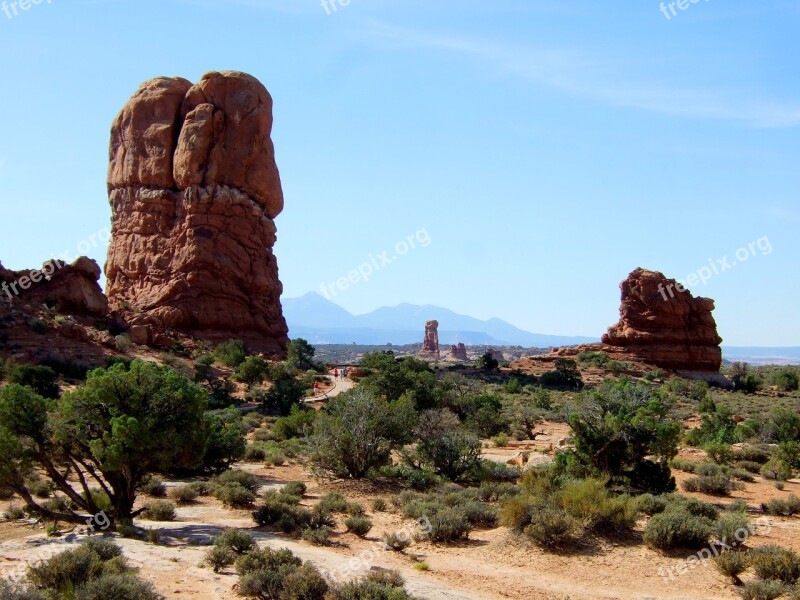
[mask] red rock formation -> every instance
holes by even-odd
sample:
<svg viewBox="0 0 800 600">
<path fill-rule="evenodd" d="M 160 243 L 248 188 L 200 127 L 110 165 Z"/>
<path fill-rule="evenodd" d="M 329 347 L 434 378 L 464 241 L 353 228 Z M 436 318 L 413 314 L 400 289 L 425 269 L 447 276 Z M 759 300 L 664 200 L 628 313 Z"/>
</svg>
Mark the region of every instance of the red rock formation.
<svg viewBox="0 0 800 600">
<path fill-rule="evenodd" d="M 461 361 L 467 361 L 468 359 L 467 351 L 465 346 L 462 342 L 457 345 L 452 345 L 449 352 L 448 359 L 452 360 Z"/>
<path fill-rule="evenodd" d="M 251 76 L 237 72 L 207 73 L 196 86 L 181 78 L 158 78 L 145 82 L 123 108 L 112 126 L 108 178 L 109 196 L 112 209 L 112 235 L 106 267 L 108 297 L 112 307 L 125 312 L 131 323 L 163 329 L 170 328 L 213 341 L 240 337 L 254 350 L 283 356 L 289 339 L 280 301 L 282 289 L 272 248 L 276 240 L 275 218 L 283 209 L 283 196 L 270 135 L 272 124 L 272 99 L 263 85 Z"/>
<path fill-rule="evenodd" d="M 420 355 L 426 357 L 439 359 L 440 357 L 438 330 L 439 323 L 436 320 L 426 321 L 425 330 L 425 335 Z"/>
<path fill-rule="evenodd" d="M 712 315 L 714 301 L 707 298 L 694 298 L 688 290 L 681 292 L 676 281 L 665 277 L 662 273 L 639 269 L 634 270 L 621 284 L 622 298 L 620 322 L 609 329 L 602 339 L 603 343 L 618 347 L 644 361 L 662 368 L 691 371 L 719 371 L 722 359 L 720 344 L 722 340 L 717 333 L 716 323 Z"/>
<path fill-rule="evenodd" d="M 86 257 L 80 257 L 70 265 L 55 259 L 48 261 L 39 269 L 14 272 L 4 269 L 0 264 L 0 280 L 2 284 L 3 296 L 7 299 L 18 299 L 26 304 L 35 305 L 46 304 L 53 307 L 60 313 L 74 315 L 104 317 L 108 315 L 108 303 L 98 283 L 101 273 L 99 265 L 94 261 Z"/>
</svg>

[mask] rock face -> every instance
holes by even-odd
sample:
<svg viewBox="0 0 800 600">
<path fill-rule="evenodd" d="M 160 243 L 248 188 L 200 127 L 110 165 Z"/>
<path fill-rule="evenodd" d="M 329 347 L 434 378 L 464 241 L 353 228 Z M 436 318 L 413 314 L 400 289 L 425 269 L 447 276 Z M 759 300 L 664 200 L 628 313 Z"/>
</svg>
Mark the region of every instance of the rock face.
<svg viewBox="0 0 800 600">
<path fill-rule="evenodd" d="M 36 305 L 46 304 L 55 308 L 59 313 L 83 316 L 106 317 L 109 309 L 108 302 L 98 283 L 102 271 L 96 261 L 81 256 L 70 265 L 55 259 L 45 262 L 41 269 L 13 272 L 0 267 L 0 282 L 3 282 L 3 294 L 7 299 L 18 298 L 27 304 Z"/>
<path fill-rule="evenodd" d="M 272 125 L 272 98 L 262 84 L 252 76 L 238 72 L 208 72 L 196 86 L 181 78 L 158 78 L 145 82 L 123 108 L 112 125 L 108 177 L 109 198 L 112 210 L 112 236 L 106 265 L 107 293 L 112 309 L 136 312 L 128 317 L 131 323 L 181 331 L 208 340 L 243 339 L 252 349 L 282 356 L 289 340 L 280 302 L 282 289 L 272 248 L 276 240 L 275 217 L 283 210 L 283 195 L 270 134 Z"/>
<path fill-rule="evenodd" d="M 639 269 L 634 270 L 621 284 L 622 300 L 620 311 L 621 321 L 608 329 L 602 340 L 604 344 L 622 348 L 642 360 L 662 368 L 691 371 L 719 371 L 722 363 L 721 342 L 713 315 L 714 301 L 707 298 L 694 298 L 688 290 L 681 291 L 676 281 L 665 277 L 662 273 Z"/>
<path fill-rule="evenodd" d="M 439 322 L 435 320 L 426 321 L 425 330 L 425 335 L 421 351 L 421 356 L 439 359 L 440 355 L 438 331 Z"/>
<path fill-rule="evenodd" d="M 450 360 L 467 361 L 468 359 L 466 347 L 462 342 L 457 345 L 452 345 L 449 352 L 448 357 Z"/>
</svg>

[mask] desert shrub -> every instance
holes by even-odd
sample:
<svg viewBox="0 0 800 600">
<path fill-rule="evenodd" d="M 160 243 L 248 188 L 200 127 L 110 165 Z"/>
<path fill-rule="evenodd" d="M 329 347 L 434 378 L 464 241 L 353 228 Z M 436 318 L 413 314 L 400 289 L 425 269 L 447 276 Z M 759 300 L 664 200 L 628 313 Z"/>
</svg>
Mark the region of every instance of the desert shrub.
<svg viewBox="0 0 800 600">
<path fill-rule="evenodd" d="M 791 467 L 782 460 L 776 457 L 774 457 L 762 466 L 760 471 L 761 475 L 767 479 L 778 481 L 785 481 L 791 478 L 793 473 Z"/>
<path fill-rule="evenodd" d="M 335 519 L 330 512 L 318 506 L 317 506 L 310 510 L 310 516 L 307 527 L 313 529 L 318 529 L 326 527 L 331 529 L 335 527 L 336 523 Z"/>
<path fill-rule="evenodd" d="M 351 516 L 345 519 L 344 523 L 348 531 L 360 537 L 365 536 L 372 529 L 373 523 L 369 518 L 362 516 Z"/>
<path fill-rule="evenodd" d="M 563 510 L 550 507 L 536 508 L 530 511 L 527 519 L 528 523 L 523 530 L 524 534 L 539 546 L 558 548 L 572 542 L 580 531 L 580 524 L 572 517 Z"/>
<path fill-rule="evenodd" d="M 769 545 L 753 550 L 753 567 L 757 576 L 761 579 L 779 581 L 785 584 L 794 584 L 800 577 L 800 556 L 792 550 L 775 545 Z"/>
<path fill-rule="evenodd" d="M 556 387 L 566 387 L 574 390 L 583 388 L 583 382 L 575 360 L 559 358 L 555 362 L 555 370 L 544 373 L 540 378 L 540 382 L 543 386 Z"/>
<path fill-rule="evenodd" d="M 238 484 L 254 494 L 263 486 L 261 480 L 251 473 L 239 470 L 230 470 L 212 478 L 208 483 L 212 486 L 223 486 L 231 484 Z"/>
<path fill-rule="evenodd" d="M 354 502 L 348 502 L 346 508 L 346 513 L 351 516 L 361 516 L 365 514 L 365 508 L 360 503 Z"/>
<path fill-rule="evenodd" d="M 479 438 L 473 434 L 460 428 L 458 418 L 448 409 L 424 411 L 420 416 L 420 420 L 416 432 L 419 441 L 416 452 L 421 464 L 432 469 L 435 473 L 451 480 L 455 480 L 465 473 L 479 462 L 481 443 Z"/>
<path fill-rule="evenodd" d="M 192 503 L 197 499 L 198 495 L 197 489 L 190 485 L 180 485 L 170 489 L 168 493 L 169 498 L 179 505 L 187 505 Z"/>
<path fill-rule="evenodd" d="M 674 490 L 675 482 L 666 463 L 676 455 L 681 425 L 667 416 L 673 403 L 663 390 L 654 390 L 646 384 L 621 380 L 607 383 L 579 397 L 575 408 L 569 415 L 568 420 L 573 432 L 574 450 L 559 454 L 557 465 L 570 476 L 587 472 L 596 476 L 611 478 L 611 483 L 644 492 L 662 493 Z"/>
<path fill-rule="evenodd" d="M 233 528 L 228 528 L 215 538 L 214 543 L 215 546 L 228 549 L 238 555 L 244 554 L 256 547 L 255 541 L 250 533 Z"/>
<path fill-rule="evenodd" d="M 662 496 L 655 496 L 651 494 L 644 494 L 639 496 L 636 501 L 638 510 L 642 513 L 651 516 L 665 511 L 668 504 L 667 499 Z"/>
<path fill-rule="evenodd" d="M 691 548 L 701 547 L 708 543 L 712 533 L 711 523 L 708 519 L 694 515 L 683 506 L 672 506 L 663 512 L 653 516 L 646 526 L 643 537 L 646 544 L 654 548 L 663 550 L 686 547 Z"/>
<path fill-rule="evenodd" d="M 788 508 L 786 501 L 782 499 L 772 499 L 765 503 L 762 503 L 761 508 L 764 513 L 774 516 L 786 516 Z"/>
<path fill-rule="evenodd" d="M 3 517 L 9 521 L 20 520 L 25 518 L 25 513 L 23 509 L 19 507 L 14 505 L 10 505 L 3 513 Z"/>
<path fill-rule="evenodd" d="M 713 558 L 714 565 L 718 572 L 725 576 L 729 577 L 734 585 L 741 585 L 741 581 L 739 575 L 749 568 L 751 560 L 750 553 L 746 551 L 727 551 L 718 555 Z"/>
<path fill-rule="evenodd" d="M 718 474 L 720 475 L 691 477 L 683 482 L 683 488 L 688 492 L 697 492 L 712 495 L 725 496 L 729 495 L 731 491 L 738 489 L 742 489 L 742 484 L 733 481 L 726 475 Z"/>
<path fill-rule="evenodd" d="M 17 583 L 0 579 L 0 597 L 4 600 L 46 600 L 45 596 L 32 587 Z"/>
<path fill-rule="evenodd" d="M 335 587 L 329 593 L 326 600 L 414 600 L 405 589 L 403 580 L 398 572 L 384 569 L 372 571 L 362 578 L 345 583 Z"/>
<path fill-rule="evenodd" d="M 143 493 L 154 498 L 162 498 L 166 496 L 166 487 L 163 481 L 159 477 L 151 476 L 143 481 L 140 488 Z"/>
<path fill-rule="evenodd" d="M 683 472 L 694 473 L 698 467 L 699 463 L 688 461 L 681 459 L 675 459 L 671 460 L 669 464 L 673 468 Z"/>
<path fill-rule="evenodd" d="M 785 392 L 798 390 L 800 386 L 800 376 L 797 369 L 789 367 L 782 367 L 774 372 L 771 378 L 771 382 L 778 387 L 778 389 Z"/>
<path fill-rule="evenodd" d="M 459 507 L 464 516 L 470 524 L 476 527 L 487 528 L 494 528 L 497 524 L 499 517 L 499 513 L 497 507 L 476 501 L 471 501 Z"/>
<path fill-rule="evenodd" d="M 709 442 L 703 447 L 711 460 L 718 464 L 726 464 L 732 461 L 735 455 L 733 448 L 728 444 L 717 442 Z"/>
<path fill-rule="evenodd" d="M 202 566 L 211 567 L 214 573 L 218 573 L 235 562 L 236 556 L 234 552 L 228 547 L 213 545 L 204 555 Z"/>
<path fill-rule="evenodd" d="M 75 600 L 107 600 L 111 599 L 118 600 L 164 600 L 162 596 L 155 591 L 151 583 L 139 579 L 129 574 L 107 574 L 86 583 L 76 590 Z"/>
<path fill-rule="evenodd" d="M 236 366 L 234 377 L 237 381 L 250 385 L 262 383 L 266 378 L 269 368 L 269 364 L 262 358 L 258 356 L 249 356 Z"/>
<path fill-rule="evenodd" d="M 283 486 L 280 491 L 283 494 L 294 496 L 303 497 L 307 491 L 307 487 L 305 483 L 300 481 L 292 481 Z"/>
<path fill-rule="evenodd" d="M 311 443 L 314 450 L 311 459 L 316 470 L 340 476 L 347 476 L 357 479 L 365 477 L 371 470 L 380 468 L 389 463 L 392 450 L 410 441 L 416 414 L 411 400 L 405 397 L 393 402 L 375 396 L 359 387 L 338 396 L 330 402 L 325 412 L 318 415 L 314 423 L 314 432 Z"/>
<path fill-rule="evenodd" d="M 794 494 L 790 494 L 786 500 L 787 512 L 787 516 L 792 516 L 800 513 L 800 497 Z"/>
<path fill-rule="evenodd" d="M 313 425 L 317 415 L 317 411 L 303 407 L 294 406 L 288 416 L 278 418 L 273 425 L 272 430 L 272 435 L 278 440 L 285 440 L 297 438 L 308 437 L 313 431 Z"/>
<path fill-rule="evenodd" d="M 244 362 L 247 356 L 245 349 L 244 344 L 241 340 L 234 340 L 232 339 L 218 345 L 213 352 L 214 358 L 226 366 L 232 368 L 237 367 Z"/>
<path fill-rule="evenodd" d="M 372 501 L 371 506 L 372 510 L 376 512 L 383 512 L 387 510 L 387 503 L 385 499 L 381 498 L 377 498 Z"/>
<path fill-rule="evenodd" d="M 130 352 L 133 347 L 133 343 L 130 338 L 127 334 L 122 333 L 114 337 L 116 349 L 121 352 L 126 354 Z"/>
<path fill-rule="evenodd" d="M 505 433 L 500 433 L 492 438 L 492 444 L 497 448 L 503 448 L 507 446 L 510 439 L 509 435 Z"/>
<path fill-rule="evenodd" d="M 273 451 L 267 453 L 267 455 L 265 458 L 265 464 L 269 466 L 281 466 L 286 464 L 287 460 L 286 456 L 282 452 L 273 450 Z"/>
<path fill-rule="evenodd" d="M 396 532 L 386 532 L 382 535 L 381 539 L 385 547 L 390 550 L 397 552 L 403 552 L 411 543 L 410 537 L 401 535 Z"/>
<path fill-rule="evenodd" d="M 270 429 L 262 429 L 260 428 L 255 431 L 253 435 L 253 440 L 257 442 L 270 442 L 274 441 L 274 437 Z"/>
<path fill-rule="evenodd" d="M 429 539 L 434 542 L 439 542 L 448 543 L 468 538 L 472 528 L 470 523 L 462 511 L 448 508 L 429 516 L 430 528 Z"/>
<path fill-rule="evenodd" d="M 735 512 L 721 515 L 717 521 L 713 524 L 712 529 L 713 535 L 717 540 L 731 544 L 735 542 L 743 542 L 751 535 L 754 530 L 753 525 L 749 517 L 745 513 Z"/>
<path fill-rule="evenodd" d="M 752 474 L 760 474 L 760 472 L 762 465 L 761 463 L 750 461 L 738 461 L 733 464 L 733 468 L 746 471 Z"/>
<path fill-rule="evenodd" d="M 213 486 L 212 495 L 226 505 L 235 508 L 248 508 L 256 501 L 256 494 L 252 491 L 236 481 L 222 485 Z"/>
<path fill-rule="evenodd" d="M 343 495 L 337 492 L 330 492 L 321 496 L 318 506 L 325 511 L 339 513 L 347 513 L 348 501 Z"/>
<path fill-rule="evenodd" d="M 247 445 L 243 458 L 245 461 L 252 462 L 263 461 L 266 459 L 268 452 L 267 448 L 265 444 L 256 442 L 256 443 Z"/>
<path fill-rule="evenodd" d="M 730 477 L 737 480 L 745 482 L 754 482 L 755 478 L 752 473 L 747 470 L 739 468 L 735 468 L 730 471 Z"/>
<path fill-rule="evenodd" d="M 321 600 L 328 591 L 328 585 L 317 569 L 309 563 L 304 563 L 287 549 L 276 550 L 262 549 L 244 555 L 236 561 L 236 568 L 240 575 L 238 595 L 265 599 L 290 600 Z"/>
<path fill-rule="evenodd" d="M 286 534 L 296 534 L 309 525 L 312 519 L 312 512 L 307 509 L 282 501 L 279 495 L 275 494 L 266 498 L 264 503 L 257 508 L 252 514 L 254 521 L 260 526 L 271 526 Z"/>
<path fill-rule="evenodd" d="M 163 500 L 158 500 L 147 503 L 142 514 L 144 518 L 154 521 L 173 521 L 176 517 L 175 507 L 171 502 Z"/>
<path fill-rule="evenodd" d="M 696 465 L 694 472 L 699 476 L 715 476 L 727 474 L 728 468 L 715 463 L 701 463 Z"/>
<path fill-rule="evenodd" d="M 743 600 L 775 600 L 785 593 L 786 589 L 784 585 L 777 581 L 767 580 L 757 580 L 745 583 L 739 593 Z"/>
<path fill-rule="evenodd" d="M 330 538 L 333 532 L 331 528 L 327 526 L 323 526 L 318 528 L 310 528 L 302 531 L 302 539 L 314 545 L 321 546 L 325 546 L 330 545 Z"/>
<path fill-rule="evenodd" d="M 771 452 L 768 448 L 751 445 L 744 445 L 735 450 L 735 460 L 740 461 L 746 461 L 761 464 L 768 462 L 771 457 Z"/>
<path fill-rule="evenodd" d="M 25 481 L 25 486 L 33 496 L 44 499 L 49 498 L 51 494 L 51 488 L 49 482 L 34 471 Z"/>
</svg>

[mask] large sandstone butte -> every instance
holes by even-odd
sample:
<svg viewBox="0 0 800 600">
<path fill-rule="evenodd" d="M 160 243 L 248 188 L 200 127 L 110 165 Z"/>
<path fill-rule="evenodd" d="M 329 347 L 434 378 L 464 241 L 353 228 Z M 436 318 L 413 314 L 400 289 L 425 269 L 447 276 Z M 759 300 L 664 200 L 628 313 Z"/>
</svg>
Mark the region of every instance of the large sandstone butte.
<svg viewBox="0 0 800 600">
<path fill-rule="evenodd" d="M 722 340 L 717 333 L 716 323 L 712 315 L 714 301 L 708 298 L 694 297 L 688 290 L 678 291 L 676 280 L 666 278 L 662 273 L 637 268 L 621 284 L 622 298 L 620 322 L 609 329 L 602 339 L 603 343 L 618 347 L 644 361 L 662 368 L 689 371 L 716 372 L 720 370 L 722 359 L 720 344 Z"/>
<path fill-rule="evenodd" d="M 276 239 L 275 217 L 283 210 L 283 195 L 270 134 L 272 126 L 272 98 L 263 85 L 252 76 L 239 72 L 209 72 L 195 85 L 182 78 L 156 78 L 143 83 L 116 118 L 112 126 L 108 178 L 109 198 L 112 210 L 112 236 L 106 265 L 107 293 L 111 307 L 124 312 L 132 323 L 180 331 L 212 341 L 241 337 L 254 350 L 282 356 L 289 340 L 280 302 L 282 287 L 272 249 Z"/>
<path fill-rule="evenodd" d="M 425 335 L 420 355 L 427 358 L 434 358 L 438 360 L 440 357 L 440 353 L 438 331 L 439 322 L 435 320 L 426 321 L 425 330 Z"/>
</svg>

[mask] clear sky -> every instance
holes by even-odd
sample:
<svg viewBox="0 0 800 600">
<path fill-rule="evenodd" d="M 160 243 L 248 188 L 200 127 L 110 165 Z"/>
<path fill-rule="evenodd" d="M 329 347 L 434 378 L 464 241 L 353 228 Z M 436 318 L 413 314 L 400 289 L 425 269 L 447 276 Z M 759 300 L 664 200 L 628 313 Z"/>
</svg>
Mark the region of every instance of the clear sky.
<svg viewBox="0 0 800 600">
<path fill-rule="evenodd" d="M 328 292 L 334 301 L 355 313 L 404 302 L 435 304 L 481 318 L 500 317 L 533 332 L 598 336 L 618 318 L 619 282 L 638 265 L 681 279 L 717 267 L 706 284 L 687 282 L 695 294 L 714 297 L 720 333 L 729 345 L 800 345 L 800 234 L 800 0 L 705 0 L 660 4 L 654 0 L 340 0 L 324 9 L 319 0 L 44 0 L 25 9 L 0 9 L 0 260 L 11 269 L 34 268 L 52 255 L 86 249 L 103 264 L 105 249 L 91 238 L 110 222 L 105 183 L 109 127 L 115 115 L 143 80 L 162 74 L 197 80 L 205 71 L 232 69 L 250 72 L 268 86 L 275 103 L 274 141 L 286 199 L 285 212 L 279 216 L 277 254 L 286 297 L 298 296 L 345 276 L 373 257 L 397 258 L 363 281 Z"/>
</svg>

